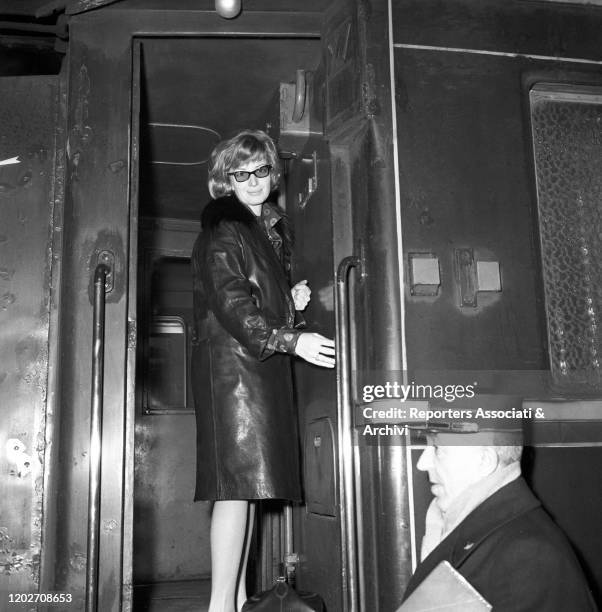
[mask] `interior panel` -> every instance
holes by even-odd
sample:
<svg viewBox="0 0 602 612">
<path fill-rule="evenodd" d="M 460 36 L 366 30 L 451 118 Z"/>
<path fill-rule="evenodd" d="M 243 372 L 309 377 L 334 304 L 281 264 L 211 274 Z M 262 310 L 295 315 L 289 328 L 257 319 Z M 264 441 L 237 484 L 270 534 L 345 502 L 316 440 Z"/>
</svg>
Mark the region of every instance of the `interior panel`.
<svg viewBox="0 0 602 612">
<path fill-rule="evenodd" d="M 296 69 L 314 70 L 318 64 L 321 52 L 319 39 L 290 39 L 258 37 L 168 38 L 143 39 L 142 156 L 145 178 L 141 182 L 141 214 L 145 216 L 166 217 L 198 220 L 202 206 L 210 199 L 206 185 L 206 160 L 217 141 L 231 136 L 245 128 L 265 130 L 275 136 L 279 128 L 279 114 L 280 82 L 294 82 Z M 155 163 L 173 157 L 170 152 L 175 150 L 184 163 L 166 164 Z M 197 128 L 203 128 L 208 137 L 200 139 Z M 163 125 L 160 131 L 148 126 Z"/>
</svg>

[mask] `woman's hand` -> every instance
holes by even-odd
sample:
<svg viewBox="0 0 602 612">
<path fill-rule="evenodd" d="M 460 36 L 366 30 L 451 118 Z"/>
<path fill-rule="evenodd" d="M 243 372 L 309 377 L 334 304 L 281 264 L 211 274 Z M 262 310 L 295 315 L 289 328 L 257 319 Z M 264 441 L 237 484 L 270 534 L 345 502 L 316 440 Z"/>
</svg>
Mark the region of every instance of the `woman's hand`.
<svg viewBox="0 0 602 612">
<path fill-rule="evenodd" d="M 318 333 L 302 333 L 298 338 L 295 351 L 297 355 L 310 363 L 321 367 L 332 368 L 335 366 L 335 345 L 334 341 L 325 337 Z"/>
<path fill-rule="evenodd" d="M 295 310 L 302 311 L 305 309 L 310 300 L 311 289 L 307 286 L 307 280 L 302 280 L 297 283 L 292 287 L 291 292 L 295 307 Z"/>
</svg>

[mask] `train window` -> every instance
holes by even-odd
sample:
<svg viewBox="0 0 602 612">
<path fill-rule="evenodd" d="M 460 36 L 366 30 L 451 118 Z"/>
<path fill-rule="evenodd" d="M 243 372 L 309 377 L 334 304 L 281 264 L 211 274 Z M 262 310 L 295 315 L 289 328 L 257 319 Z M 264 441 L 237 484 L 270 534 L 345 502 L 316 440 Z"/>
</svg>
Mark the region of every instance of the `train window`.
<svg viewBox="0 0 602 612">
<path fill-rule="evenodd" d="M 147 249 L 143 261 L 143 280 L 139 303 L 140 333 L 139 403 L 143 414 L 189 414 L 194 412 L 189 374 L 192 316 L 192 281 L 189 257 L 174 257 L 155 249 Z"/>
<path fill-rule="evenodd" d="M 149 336 L 144 395 L 144 413 L 152 414 L 192 412 L 187 408 L 188 403 L 187 392 L 187 350 L 188 344 L 186 323 L 183 318 L 175 316 L 158 316 L 153 318 Z"/>
<path fill-rule="evenodd" d="M 600 207 L 602 190 L 602 88 L 540 84 L 530 91 L 531 116 L 535 162 L 542 262 L 551 369 L 554 381 L 562 390 L 589 393 L 602 389 L 602 328 L 599 323 L 600 287 L 602 283 L 602 218 Z"/>
</svg>

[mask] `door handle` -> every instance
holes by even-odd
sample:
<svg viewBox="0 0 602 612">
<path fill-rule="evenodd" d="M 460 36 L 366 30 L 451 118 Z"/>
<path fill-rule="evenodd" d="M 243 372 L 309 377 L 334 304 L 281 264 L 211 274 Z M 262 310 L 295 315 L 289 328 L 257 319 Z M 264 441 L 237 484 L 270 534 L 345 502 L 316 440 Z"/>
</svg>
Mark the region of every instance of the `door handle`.
<svg viewBox="0 0 602 612">
<path fill-rule="evenodd" d="M 98 602 L 99 519 L 100 515 L 100 476 L 102 452 L 102 426 L 104 371 L 105 313 L 106 293 L 112 289 L 114 259 L 112 253 L 103 250 L 99 255 L 94 274 L 93 315 L 92 370 L 89 464 L 88 534 L 87 545 L 86 594 L 85 612 L 97 612 Z"/>
<path fill-rule="evenodd" d="M 342 572 L 347 581 L 343 593 L 343 609 L 349 612 L 359 612 L 359 596 L 357 558 L 358 548 L 356 510 L 354 506 L 355 496 L 353 439 L 352 440 L 353 412 L 350 389 L 351 380 L 349 336 L 349 298 L 348 279 L 351 268 L 361 268 L 361 258 L 354 256 L 348 256 L 341 260 L 337 269 L 337 336 L 338 428 L 338 455 L 340 476 L 339 481 L 339 491 L 341 514 L 341 536 L 343 544 L 343 555 Z"/>
<path fill-rule="evenodd" d="M 292 122 L 297 123 L 303 118 L 305 112 L 306 98 L 306 77 L 305 70 L 299 69 L 296 72 L 295 100 L 292 118 Z"/>
</svg>

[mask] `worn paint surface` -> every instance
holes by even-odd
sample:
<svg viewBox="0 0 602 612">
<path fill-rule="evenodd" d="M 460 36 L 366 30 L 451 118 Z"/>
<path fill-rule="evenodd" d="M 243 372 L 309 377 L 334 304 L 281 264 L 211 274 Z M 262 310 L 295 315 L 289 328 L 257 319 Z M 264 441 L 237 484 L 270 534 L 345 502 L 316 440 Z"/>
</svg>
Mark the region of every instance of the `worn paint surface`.
<svg viewBox="0 0 602 612">
<path fill-rule="evenodd" d="M 112 291 L 107 295 L 105 338 L 106 345 L 104 377 L 102 483 L 100 520 L 99 573 L 99 610 L 117 610 L 120 606 L 122 460 L 124 439 L 123 432 L 123 359 L 119 356 L 126 345 L 127 327 L 123 314 L 127 242 L 125 238 L 128 224 L 127 197 L 128 171 L 112 172 L 109 165 L 116 160 L 128 158 L 128 77 L 126 67 L 129 57 L 126 46 L 108 35 L 100 46 L 89 42 L 75 17 L 70 42 L 70 68 L 69 72 L 64 227 L 65 250 L 62 260 L 61 308 L 59 325 L 61 340 L 61 368 L 59 375 L 61 402 L 59 464 L 70 467 L 58 475 L 61 494 L 57 501 L 57 513 L 61 518 L 57 525 L 54 589 L 73 593 L 76 609 L 82 609 L 86 583 L 88 470 L 89 462 L 92 307 L 89 293 L 90 281 L 101 253 L 109 250 L 115 263 Z M 123 63 L 106 61 L 102 47 L 105 43 Z M 114 74 L 109 83 L 108 73 Z"/>
<path fill-rule="evenodd" d="M 0 166 L 0 225 L 3 229 L 0 241 L 0 424 L 0 592 L 34 592 L 38 588 L 42 535 L 42 520 L 46 403 L 48 364 L 48 338 L 51 270 L 50 266 L 53 171 L 54 165 L 54 111 L 56 84 L 55 77 L 0 78 L 0 159 L 18 158 L 20 163 Z"/>
</svg>

